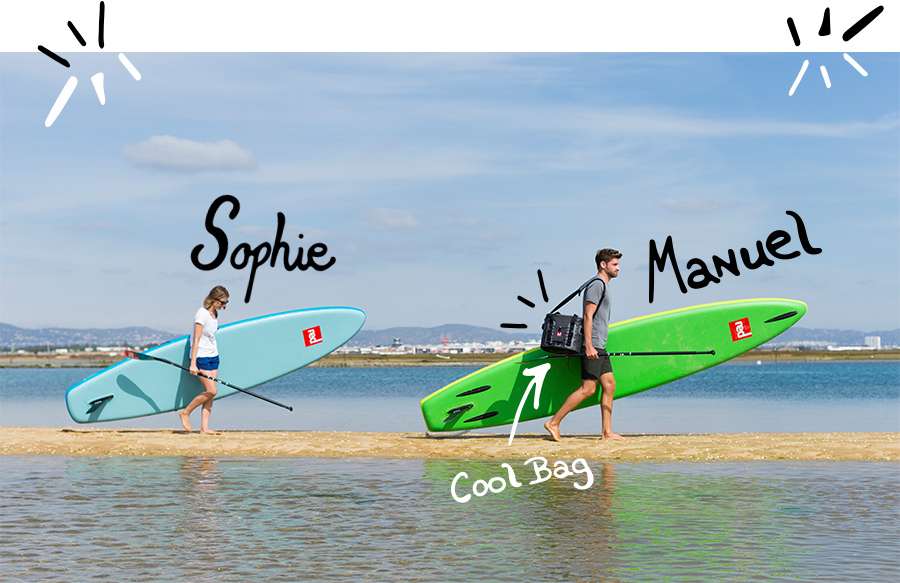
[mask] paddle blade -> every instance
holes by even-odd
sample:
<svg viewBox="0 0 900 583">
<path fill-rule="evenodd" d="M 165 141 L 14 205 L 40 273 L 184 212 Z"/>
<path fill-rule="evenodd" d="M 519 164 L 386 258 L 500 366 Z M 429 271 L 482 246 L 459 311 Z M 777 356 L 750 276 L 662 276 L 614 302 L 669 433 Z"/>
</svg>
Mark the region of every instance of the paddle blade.
<svg viewBox="0 0 900 583">
<path fill-rule="evenodd" d="M 145 355 L 141 353 L 137 353 L 133 351 L 125 351 L 124 353 L 126 357 L 131 358 L 137 360 L 150 360 L 150 358 Z"/>
</svg>

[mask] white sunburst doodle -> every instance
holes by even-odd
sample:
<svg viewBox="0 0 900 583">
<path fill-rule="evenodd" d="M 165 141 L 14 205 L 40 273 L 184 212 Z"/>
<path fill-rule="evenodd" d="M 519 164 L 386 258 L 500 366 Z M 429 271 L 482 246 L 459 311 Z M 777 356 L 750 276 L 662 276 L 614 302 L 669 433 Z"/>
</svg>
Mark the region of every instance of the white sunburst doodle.
<svg viewBox="0 0 900 583">
<path fill-rule="evenodd" d="M 846 42 L 853 38 L 874 20 L 884 10 L 884 6 L 877 6 L 843 33 L 842 39 Z M 823 20 L 818 33 L 819 36 L 828 36 L 831 32 L 830 8 L 825 8 Z M 799 73 L 789 91 L 789 96 L 793 96 L 809 65 L 808 59 L 803 62 Z M 792 18 L 788 18 L 787 23 L 795 46 L 800 46 L 801 42 L 796 26 Z M 848 54 L 844 53 L 842 57 L 864 77 L 868 75 L 867 71 Z M 831 88 L 831 81 L 826 68 L 823 64 L 820 69 L 826 88 Z"/>
<path fill-rule="evenodd" d="M 71 76 L 67 81 L 51 109 L 45 121 L 45 126 L 49 127 L 54 123 L 76 88 L 78 81 L 75 76 Z M 101 105 L 105 105 L 106 99 L 104 87 L 104 74 L 100 72 L 90 77 Z M 105 3 L 101 1 L 99 5 L 99 17 L 98 42 L 100 49 L 104 48 Z M 118 58 L 135 80 L 141 80 L 141 74 L 123 53 L 119 53 Z M 69 62 L 55 53 L 39 45 L 38 50 L 55 61 L 66 67 L 70 67 Z M 69 20 L 68 27 L 81 46 L 86 46 L 86 42 L 73 23 Z"/>
<path fill-rule="evenodd" d="M 533 390 L 534 397 L 533 402 L 534 409 L 539 409 L 540 394 L 546 375 L 550 368 L 550 363 L 545 363 L 522 371 L 522 375 L 528 377 L 532 377 L 524 393 L 517 409 L 511 429 L 508 445 L 512 445 L 515 436 L 516 430 L 522 411 L 529 396 Z M 544 302 L 549 302 L 549 298 L 541 270 L 537 269 L 537 274 L 542 295 Z M 522 329 L 527 328 L 527 324 L 511 323 L 502 323 L 500 328 L 505 328 Z M 535 308 L 535 304 L 522 296 L 518 296 L 518 300 L 530 308 Z"/>
</svg>

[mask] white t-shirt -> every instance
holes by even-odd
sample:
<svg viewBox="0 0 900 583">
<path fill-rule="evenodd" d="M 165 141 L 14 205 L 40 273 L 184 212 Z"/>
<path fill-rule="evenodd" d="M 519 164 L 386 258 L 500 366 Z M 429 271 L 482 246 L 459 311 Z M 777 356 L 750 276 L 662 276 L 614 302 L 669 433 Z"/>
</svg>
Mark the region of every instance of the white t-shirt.
<svg viewBox="0 0 900 583">
<path fill-rule="evenodd" d="M 197 357 L 210 357 L 217 356 L 218 354 L 215 336 L 218 326 L 217 318 L 212 317 L 207 308 L 201 307 L 194 316 L 194 324 L 200 323 L 203 327 L 199 342 Z M 194 336 L 194 330 L 192 329 L 190 337 L 192 343 Z"/>
</svg>

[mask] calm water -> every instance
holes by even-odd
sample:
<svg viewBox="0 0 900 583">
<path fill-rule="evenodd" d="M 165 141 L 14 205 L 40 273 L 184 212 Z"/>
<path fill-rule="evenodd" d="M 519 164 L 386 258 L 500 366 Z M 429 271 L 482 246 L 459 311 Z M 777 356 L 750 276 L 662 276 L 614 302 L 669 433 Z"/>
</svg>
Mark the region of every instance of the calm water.
<svg viewBox="0 0 900 583">
<path fill-rule="evenodd" d="M 452 499 L 449 486 L 458 471 L 469 475 L 459 483 L 461 494 L 477 480 L 508 475 L 497 460 L 388 460 L 0 457 L 2 503 L 0 553 L 5 581 L 358 581 L 590 581 L 594 582 L 739 581 L 896 581 L 900 575 L 900 518 L 898 514 L 898 467 L 889 463 L 798 462 L 621 464 L 588 463 L 594 482 L 585 490 L 586 474 L 532 484 L 535 474 L 523 460 L 508 460 L 522 485 L 459 504 Z"/>
<path fill-rule="evenodd" d="M 900 362 L 772 363 L 727 363 L 651 391 L 615 401 L 614 429 L 627 433 L 900 431 Z M 376 431 L 424 431 L 418 402 L 432 392 L 477 369 L 470 367 L 398 367 L 394 368 L 306 368 L 255 389 L 259 392 L 294 407 L 292 413 L 245 395 L 237 395 L 215 402 L 211 426 L 222 429 L 341 430 Z M 26 369 L 0 368 L 0 426 L 74 426 L 64 406 L 65 389 L 97 371 L 93 369 Z M 573 413 L 563 424 L 564 433 L 599 433 L 600 412 L 596 407 Z M 175 413 L 97 425 L 143 428 L 179 427 Z M 543 432 L 540 420 L 521 424 L 518 432 Z"/>
<path fill-rule="evenodd" d="M 524 458 L 507 460 L 520 486 L 514 487 L 502 460 L 461 460 L 11 457 L 0 458 L 0 565 L 4 581 L 423 581 L 588 581 L 592 582 L 895 581 L 900 577 L 900 469 L 896 463 L 788 462 L 720 463 L 604 463 L 588 460 L 590 487 L 585 472 L 530 484 L 538 476 Z M 615 424 L 621 432 L 832 431 L 900 431 L 900 363 L 859 362 L 855 363 L 729 364 L 615 403 Z M 305 369 L 257 389 L 296 408 L 293 414 L 241 394 L 216 403 L 212 426 L 225 429 L 423 431 L 418 400 L 475 369 L 462 367 L 370 369 Z M 64 390 L 95 371 L 86 369 L 0 369 L 0 422 L 4 425 L 73 426 L 64 406 Z M 600 430 L 596 408 L 567 417 L 563 432 L 594 433 Z M 175 427 L 174 414 L 111 423 L 120 427 Z M 488 483 L 497 491 L 459 504 L 451 495 L 451 483 L 461 471 L 457 496 L 486 491 Z M 542 431 L 538 422 L 529 422 L 518 431 Z"/>
</svg>

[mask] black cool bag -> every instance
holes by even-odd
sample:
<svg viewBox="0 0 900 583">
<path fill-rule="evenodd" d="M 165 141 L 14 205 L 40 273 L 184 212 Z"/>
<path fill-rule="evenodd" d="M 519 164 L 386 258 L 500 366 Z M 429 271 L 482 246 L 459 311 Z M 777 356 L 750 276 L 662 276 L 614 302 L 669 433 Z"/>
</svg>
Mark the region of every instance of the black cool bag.
<svg viewBox="0 0 900 583">
<path fill-rule="evenodd" d="M 603 278 L 595 277 L 586 282 L 553 309 L 545 318 L 542 329 L 541 349 L 550 353 L 575 355 L 583 352 L 584 340 L 583 319 L 577 315 L 567 316 L 559 313 L 559 309 L 584 290 L 595 280 Z M 604 281 L 600 304 L 605 296 L 606 286 Z"/>
</svg>

